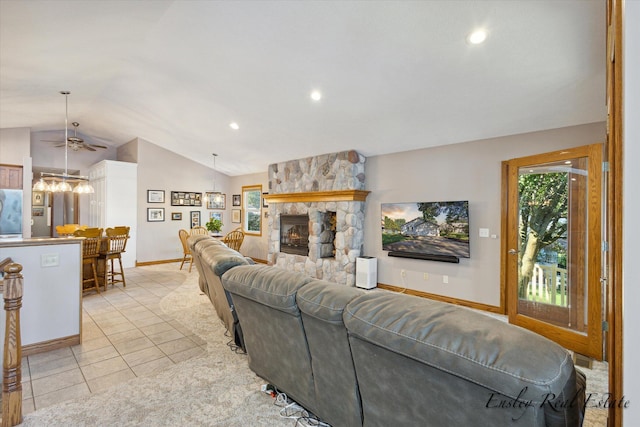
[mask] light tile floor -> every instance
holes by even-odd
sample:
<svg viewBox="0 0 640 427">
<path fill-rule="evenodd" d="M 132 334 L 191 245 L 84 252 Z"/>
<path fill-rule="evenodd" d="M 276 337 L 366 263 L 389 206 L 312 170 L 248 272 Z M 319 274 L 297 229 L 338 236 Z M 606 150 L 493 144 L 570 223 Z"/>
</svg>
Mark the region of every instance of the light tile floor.
<svg viewBox="0 0 640 427">
<path fill-rule="evenodd" d="M 120 284 L 109 286 L 106 292 L 84 294 L 83 303 L 82 344 L 24 357 L 22 361 L 23 414 L 69 399 L 85 396 L 134 378 L 156 372 L 172 365 L 204 353 L 206 343 L 178 322 L 164 314 L 159 304 L 163 297 L 181 285 L 185 281 L 176 279 L 175 274 L 166 275 L 168 264 L 162 269 L 147 267 L 125 269 L 126 289 Z M 197 274 L 195 268 L 189 273 L 184 268 L 178 277 L 183 279 L 188 274 Z"/>
</svg>

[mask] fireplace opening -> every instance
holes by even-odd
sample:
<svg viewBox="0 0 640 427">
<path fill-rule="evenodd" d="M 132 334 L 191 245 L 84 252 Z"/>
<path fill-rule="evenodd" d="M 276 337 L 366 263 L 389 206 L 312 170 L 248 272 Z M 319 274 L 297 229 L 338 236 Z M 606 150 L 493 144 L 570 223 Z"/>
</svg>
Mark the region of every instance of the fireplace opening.
<svg viewBox="0 0 640 427">
<path fill-rule="evenodd" d="M 336 253 L 335 244 L 336 227 L 337 221 L 335 212 L 328 211 L 320 213 L 319 219 L 320 229 L 320 233 L 318 237 L 319 248 L 319 252 L 318 254 L 319 258 L 334 258 Z"/>
<path fill-rule="evenodd" d="M 309 219 L 307 215 L 280 215 L 280 252 L 306 256 L 309 254 Z"/>
</svg>

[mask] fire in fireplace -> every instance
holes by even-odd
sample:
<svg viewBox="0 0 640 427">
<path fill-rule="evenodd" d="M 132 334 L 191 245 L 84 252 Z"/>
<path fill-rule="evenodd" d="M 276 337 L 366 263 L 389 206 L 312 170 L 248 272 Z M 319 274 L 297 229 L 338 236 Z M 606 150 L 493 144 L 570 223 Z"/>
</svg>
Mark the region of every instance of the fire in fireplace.
<svg viewBox="0 0 640 427">
<path fill-rule="evenodd" d="M 280 251 L 286 253 L 301 255 L 306 256 L 309 254 L 309 219 L 307 215 L 280 215 Z"/>
</svg>

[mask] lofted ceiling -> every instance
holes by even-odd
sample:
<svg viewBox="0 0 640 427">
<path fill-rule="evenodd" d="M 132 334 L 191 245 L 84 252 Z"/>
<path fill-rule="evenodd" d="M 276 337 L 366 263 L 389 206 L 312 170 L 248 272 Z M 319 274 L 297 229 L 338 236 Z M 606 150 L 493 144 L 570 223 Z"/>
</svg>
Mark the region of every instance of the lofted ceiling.
<svg viewBox="0 0 640 427">
<path fill-rule="evenodd" d="M 29 127 L 35 132 L 64 135 L 64 98 L 58 91 L 69 90 L 69 121 L 80 121 L 79 134 L 89 142 L 116 147 L 138 137 L 211 167 L 213 151 L 218 154 L 216 169 L 231 176 L 265 171 L 271 163 L 353 148 L 368 156 L 601 121 L 605 120 L 605 4 L 604 0 L 544 1 L 188 1 L 0 0 L 0 128 Z M 489 31 L 485 43 L 475 46 L 465 41 L 468 34 L 479 26 Z M 315 88 L 324 94 L 319 103 L 311 100 L 309 94 Z M 229 122 L 238 122 L 239 130 L 230 129 Z"/>
</svg>

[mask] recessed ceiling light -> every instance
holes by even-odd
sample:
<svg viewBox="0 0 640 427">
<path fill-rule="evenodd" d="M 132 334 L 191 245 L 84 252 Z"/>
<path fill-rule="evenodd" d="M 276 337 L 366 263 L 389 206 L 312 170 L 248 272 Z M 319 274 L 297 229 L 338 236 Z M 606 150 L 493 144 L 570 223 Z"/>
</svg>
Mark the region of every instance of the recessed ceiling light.
<svg viewBox="0 0 640 427">
<path fill-rule="evenodd" d="M 239 128 L 239 127 L 238 123 L 234 122 L 232 122 L 228 125 L 234 130 L 238 130 Z"/>
<path fill-rule="evenodd" d="M 481 29 L 473 32 L 469 35 L 467 39 L 469 43 L 474 44 L 479 44 L 485 41 L 487 36 L 487 34 L 485 30 Z"/>
<path fill-rule="evenodd" d="M 322 94 L 320 91 L 316 90 L 315 90 L 311 92 L 310 96 L 313 101 L 317 101 L 321 100 L 322 96 Z"/>
</svg>

